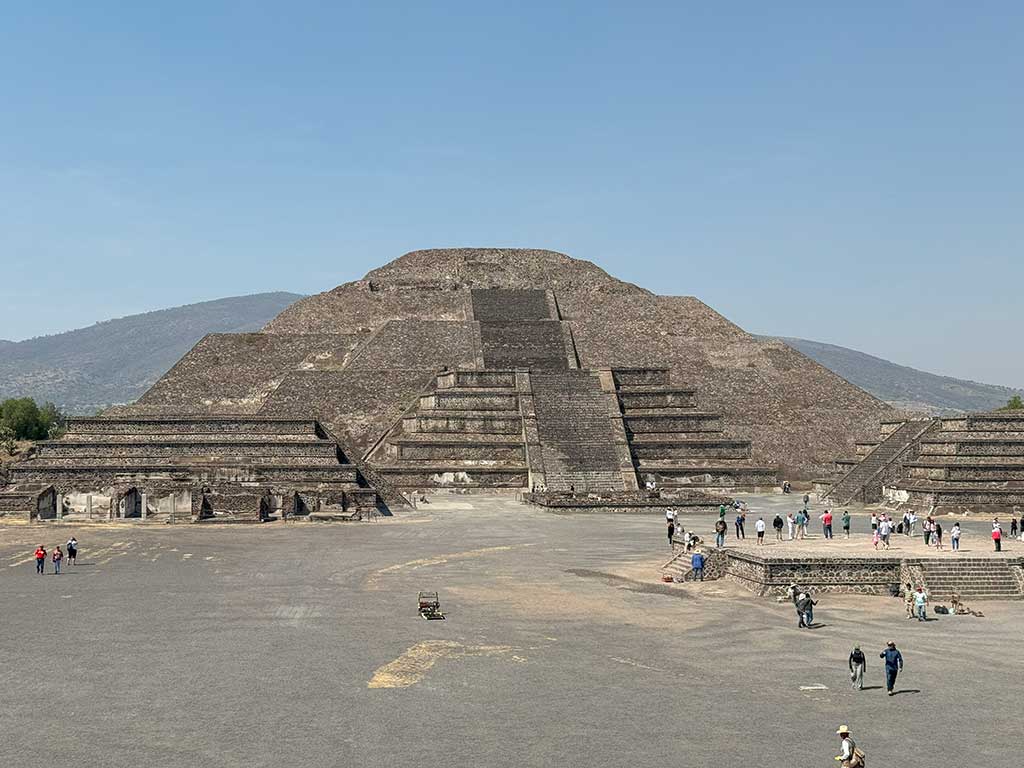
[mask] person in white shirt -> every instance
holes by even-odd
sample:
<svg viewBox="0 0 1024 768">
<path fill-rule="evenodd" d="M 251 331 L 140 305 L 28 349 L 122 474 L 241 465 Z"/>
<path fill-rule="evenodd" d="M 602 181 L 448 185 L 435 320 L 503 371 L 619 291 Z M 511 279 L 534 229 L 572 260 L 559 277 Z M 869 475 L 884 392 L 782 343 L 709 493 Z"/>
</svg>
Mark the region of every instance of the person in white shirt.
<svg viewBox="0 0 1024 768">
<path fill-rule="evenodd" d="M 889 549 L 890 547 L 889 541 L 892 529 L 892 525 L 891 520 L 884 515 L 878 523 L 878 529 L 880 537 L 883 543 L 884 549 Z"/>
<path fill-rule="evenodd" d="M 837 731 L 841 739 L 841 749 L 840 753 L 835 759 L 839 761 L 842 768 L 857 768 L 863 764 L 860 760 L 855 760 L 855 754 L 856 746 L 850 735 L 849 728 L 843 724 Z"/>
<path fill-rule="evenodd" d="M 794 531 L 795 519 L 791 511 L 790 513 L 787 514 L 788 540 L 792 541 L 794 536 Z"/>
<path fill-rule="evenodd" d="M 755 524 L 756 538 L 756 542 L 759 546 L 764 544 L 764 534 L 766 529 L 766 525 L 762 517 L 759 517 Z"/>
</svg>

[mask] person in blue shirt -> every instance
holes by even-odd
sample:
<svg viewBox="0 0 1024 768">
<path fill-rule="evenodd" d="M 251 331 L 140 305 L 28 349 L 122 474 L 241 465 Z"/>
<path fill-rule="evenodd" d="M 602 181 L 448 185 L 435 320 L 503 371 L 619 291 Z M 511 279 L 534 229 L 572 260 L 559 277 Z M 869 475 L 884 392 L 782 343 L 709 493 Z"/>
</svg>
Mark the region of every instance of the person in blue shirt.
<svg viewBox="0 0 1024 768">
<path fill-rule="evenodd" d="M 885 650 L 878 655 L 885 660 L 886 686 L 889 697 L 894 695 L 894 688 L 898 673 L 903 670 L 903 657 L 893 641 L 889 641 Z"/>
<path fill-rule="evenodd" d="M 702 581 L 704 580 L 704 555 L 699 552 L 695 552 L 692 556 L 691 562 L 694 579 Z"/>
</svg>

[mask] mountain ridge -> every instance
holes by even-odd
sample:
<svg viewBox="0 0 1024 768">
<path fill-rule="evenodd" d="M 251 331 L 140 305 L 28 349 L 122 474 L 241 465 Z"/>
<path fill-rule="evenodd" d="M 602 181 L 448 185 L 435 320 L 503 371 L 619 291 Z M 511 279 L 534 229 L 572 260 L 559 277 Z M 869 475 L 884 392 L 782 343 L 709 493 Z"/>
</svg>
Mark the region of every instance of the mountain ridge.
<svg viewBox="0 0 1024 768">
<path fill-rule="evenodd" d="M 792 337 L 763 337 L 776 338 L 823 365 L 854 384 L 898 408 L 942 415 L 974 411 L 988 411 L 1004 406 L 1013 395 L 1024 395 L 1024 390 L 1001 385 L 995 385 L 928 372 L 903 365 L 857 350 L 832 344 Z"/>
<path fill-rule="evenodd" d="M 87 327 L 15 341 L 0 339 L 0 397 L 30 396 L 41 402 L 51 400 L 74 414 L 90 413 L 111 405 L 129 402 L 138 397 L 189 349 L 208 333 L 246 332 L 261 329 L 304 295 L 286 292 L 267 292 L 205 301 L 95 322 Z M 941 414 L 999 408 L 1016 393 L 1024 396 L 1024 390 L 926 372 L 847 347 L 794 337 L 759 335 L 763 339 L 777 339 L 877 397 L 899 408 Z"/>
<path fill-rule="evenodd" d="M 28 396 L 40 401 L 50 400 L 74 414 L 90 413 L 114 404 L 128 402 L 138 397 L 203 336 L 216 332 L 239 332 L 257 330 L 283 309 L 302 296 L 285 292 L 270 292 L 205 301 L 102 321 L 86 327 L 56 334 L 38 336 L 18 342 L 0 343 L 0 397 Z"/>
</svg>

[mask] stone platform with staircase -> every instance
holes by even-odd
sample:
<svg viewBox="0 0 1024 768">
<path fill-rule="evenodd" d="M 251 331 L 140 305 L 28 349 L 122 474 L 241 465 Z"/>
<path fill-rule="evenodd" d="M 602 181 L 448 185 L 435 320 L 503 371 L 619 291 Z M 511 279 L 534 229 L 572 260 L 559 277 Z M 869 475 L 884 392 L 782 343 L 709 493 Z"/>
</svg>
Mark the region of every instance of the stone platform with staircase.
<svg viewBox="0 0 1024 768">
<path fill-rule="evenodd" d="M 352 515 L 383 510 L 382 499 L 317 421 L 247 417 L 125 417 L 72 419 L 63 439 L 38 443 L 32 457 L 11 467 L 12 484 L 0 496 L 0 510 L 33 519 L 257 522 L 273 518 L 310 518 L 320 515 Z"/>
<path fill-rule="evenodd" d="M 1024 505 L 1024 413 L 1004 411 L 934 419 L 887 422 L 882 423 L 880 438 L 876 443 L 857 443 L 857 456 L 836 460 L 834 474 L 814 482 L 820 497 L 839 506 L 855 500 L 870 503 L 883 501 L 895 507 L 909 507 L 925 513 L 979 513 L 1008 516 L 1018 514 Z"/>
</svg>

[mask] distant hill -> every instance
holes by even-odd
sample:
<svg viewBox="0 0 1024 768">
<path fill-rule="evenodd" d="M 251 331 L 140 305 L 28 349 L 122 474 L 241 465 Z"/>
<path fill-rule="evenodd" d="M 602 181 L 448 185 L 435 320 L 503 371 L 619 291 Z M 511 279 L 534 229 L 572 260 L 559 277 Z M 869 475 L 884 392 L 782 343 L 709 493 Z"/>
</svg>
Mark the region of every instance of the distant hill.
<svg viewBox="0 0 1024 768">
<path fill-rule="evenodd" d="M 991 410 L 1003 406 L 1015 393 L 1024 396 L 1024 391 L 996 385 L 991 385 L 928 373 L 844 347 L 796 338 L 779 337 L 782 341 L 875 396 L 900 408 L 939 414 Z"/>
<path fill-rule="evenodd" d="M 72 414 L 88 414 L 106 406 L 134 401 L 206 334 L 218 332 L 241 332 L 258 330 L 301 297 L 297 294 L 276 292 L 214 300 L 105 321 L 83 329 L 16 342 L 0 340 L 0 397 L 29 396 L 40 402 L 51 400 Z M 784 342 L 868 392 L 900 408 L 938 413 L 987 410 L 1003 406 L 1014 393 L 1024 395 L 1024 391 L 936 375 L 903 366 L 848 348 L 795 338 L 780 338 Z"/>
<path fill-rule="evenodd" d="M 133 401 L 147 389 L 201 338 L 208 333 L 253 331 L 259 329 L 301 296 L 296 294 L 277 292 L 227 298 L 135 315 L 98 323 L 90 327 L 15 343 L 0 341 L 0 399 L 16 396 L 30 396 L 39 401 L 53 401 L 70 413 L 87 414 L 109 405 Z"/>
</svg>

